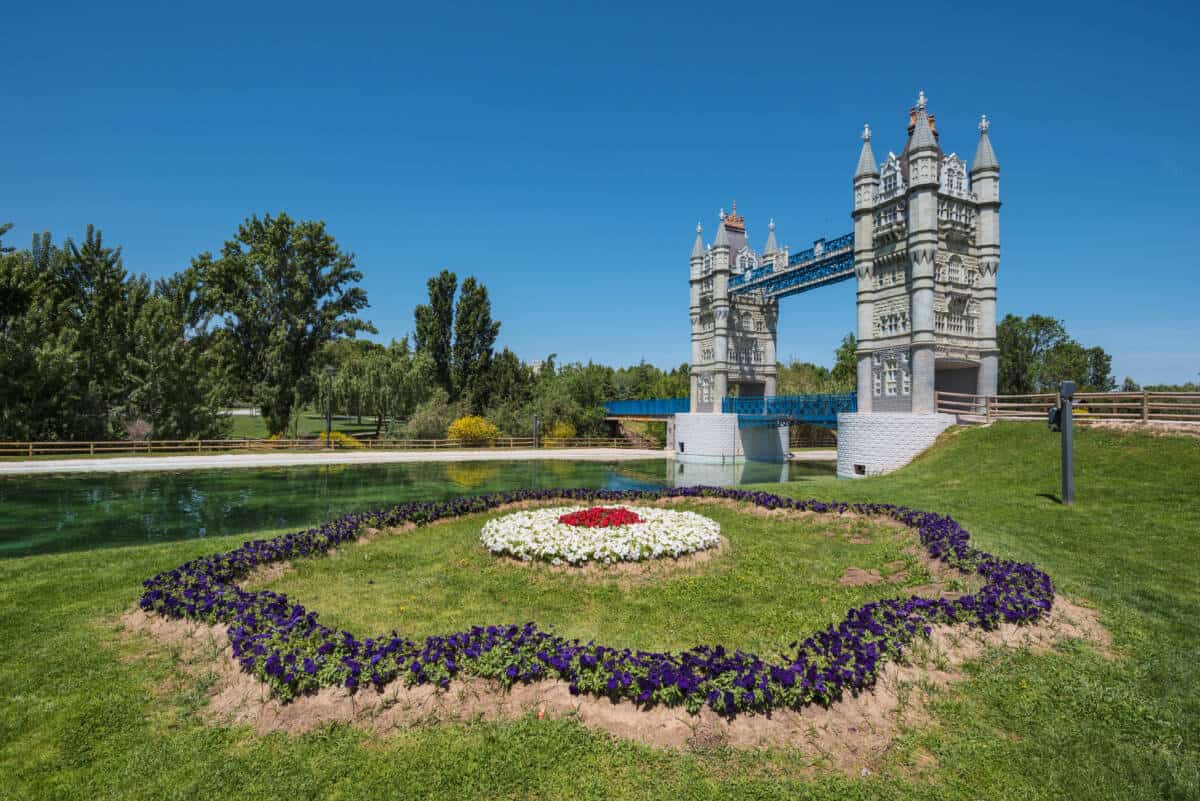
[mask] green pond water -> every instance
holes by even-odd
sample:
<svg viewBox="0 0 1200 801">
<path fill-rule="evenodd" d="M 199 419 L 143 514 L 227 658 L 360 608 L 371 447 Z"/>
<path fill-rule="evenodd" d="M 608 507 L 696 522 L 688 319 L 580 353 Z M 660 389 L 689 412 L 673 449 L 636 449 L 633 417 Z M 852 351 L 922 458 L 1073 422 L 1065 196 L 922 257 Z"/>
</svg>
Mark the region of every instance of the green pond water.
<svg viewBox="0 0 1200 801">
<path fill-rule="evenodd" d="M 607 463 L 546 460 L 332 466 L 0 477 L 0 557 L 5 557 L 140 544 L 311 526 L 347 512 L 377 509 L 412 500 L 434 500 L 521 488 L 578 488 L 641 489 L 676 485 L 762 483 L 833 474 L 833 463 L 810 465 L 680 465 L 664 460 Z"/>
</svg>

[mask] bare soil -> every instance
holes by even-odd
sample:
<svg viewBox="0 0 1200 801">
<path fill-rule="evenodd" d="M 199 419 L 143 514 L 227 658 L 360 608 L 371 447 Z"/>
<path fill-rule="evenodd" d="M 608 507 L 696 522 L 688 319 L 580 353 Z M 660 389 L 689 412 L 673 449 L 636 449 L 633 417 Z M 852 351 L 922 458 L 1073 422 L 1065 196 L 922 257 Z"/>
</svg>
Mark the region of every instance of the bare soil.
<svg viewBox="0 0 1200 801">
<path fill-rule="evenodd" d="M 993 633 L 947 626 L 936 627 L 929 639 L 915 641 L 904 664 L 887 663 L 872 690 L 842 700 L 828 708 L 818 706 L 725 718 L 706 708 L 694 716 L 679 708 L 641 708 L 629 703 L 570 694 L 567 685 L 559 680 L 519 685 L 507 690 L 488 680 L 469 678 L 455 681 L 446 692 L 427 685 L 406 687 L 396 682 L 379 691 L 330 688 L 284 703 L 271 697 L 267 685 L 241 670 L 232 656 L 224 627 L 169 620 L 137 610 L 121 617 L 124 638 L 150 640 L 140 652 L 147 655 L 179 654 L 182 670 L 176 681 L 185 686 L 201 676 L 215 677 L 200 715 L 215 725 L 247 725 L 258 735 L 274 732 L 300 734 L 331 723 L 347 723 L 381 735 L 442 723 L 513 720 L 527 716 L 573 719 L 592 729 L 659 748 L 679 750 L 705 750 L 720 747 L 794 749 L 815 772 L 833 771 L 855 776 L 879 770 L 898 735 L 929 724 L 928 702 L 937 692 L 966 677 L 961 665 L 982 655 L 988 647 L 1026 648 L 1042 653 L 1069 639 L 1084 640 L 1111 659 L 1111 639 L 1094 611 L 1059 597 L 1049 618 L 1038 626 L 1003 625 Z M 171 687 L 159 687 L 158 693 L 169 694 Z"/>
</svg>

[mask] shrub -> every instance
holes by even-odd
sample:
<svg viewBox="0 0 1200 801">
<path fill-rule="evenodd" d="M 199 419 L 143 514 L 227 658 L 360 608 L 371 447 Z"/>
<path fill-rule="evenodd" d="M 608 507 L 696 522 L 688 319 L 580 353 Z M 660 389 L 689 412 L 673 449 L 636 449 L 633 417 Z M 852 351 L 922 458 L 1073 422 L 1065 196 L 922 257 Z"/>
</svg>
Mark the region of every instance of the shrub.
<svg viewBox="0 0 1200 801">
<path fill-rule="evenodd" d="M 153 433 L 154 429 L 153 425 L 147 420 L 140 418 L 136 418 L 129 421 L 125 424 L 125 429 L 127 438 L 132 441 L 144 441 L 149 440 Z"/>
<path fill-rule="evenodd" d="M 484 442 L 493 440 L 499 437 L 499 429 L 493 424 L 478 415 L 472 415 L 459 418 L 449 425 L 447 434 L 450 439 L 472 442 Z"/>
<path fill-rule="evenodd" d="M 345 449 L 361 449 L 366 446 L 359 440 L 349 435 L 339 431 L 332 431 L 328 439 L 332 442 L 333 447 Z M 326 437 L 325 432 L 320 432 L 316 439 L 322 446 L 326 446 Z"/>
<path fill-rule="evenodd" d="M 548 437 L 554 439 L 572 439 L 576 438 L 577 434 L 575 426 L 568 421 L 559 420 L 551 428 Z"/>
<path fill-rule="evenodd" d="M 456 418 L 468 413 L 462 404 L 451 403 L 445 390 L 438 388 L 431 393 L 429 398 L 413 411 L 404 429 L 406 436 L 411 439 L 439 439 L 445 437 L 449 426 Z"/>
</svg>

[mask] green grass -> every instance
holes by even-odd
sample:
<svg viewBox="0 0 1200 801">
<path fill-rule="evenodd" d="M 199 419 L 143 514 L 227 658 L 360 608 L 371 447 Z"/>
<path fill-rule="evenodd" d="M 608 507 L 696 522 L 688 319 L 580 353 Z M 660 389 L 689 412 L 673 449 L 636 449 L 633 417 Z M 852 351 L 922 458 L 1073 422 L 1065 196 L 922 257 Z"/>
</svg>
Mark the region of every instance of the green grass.
<svg viewBox="0 0 1200 801">
<path fill-rule="evenodd" d="M 492 556 L 479 545 L 480 527 L 494 515 L 475 515 L 405 536 L 385 537 L 365 545 L 350 545 L 331 558 L 298 561 L 296 569 L 268 586 L 321 611 L 325 623 L 376 636 L 397 628 L 410 635 L 443 634 L 486 623 L 548 621 L 564 636 L 645 650 L 684 649 L 700 643 L 722 643 L 774 654 L 798 637 L 841 620 L 849 608 L 901 592 L 892 584 L 857 587 L 842 586 L 837 581 L 848 567 L 879 568 L 894 561 L 905 562 L 903 587 L 929 583 L 931 579 L 922 562 L 902 550 L 916 539 L 909 531 L 859 520 L 835 529 L 817 523 L 758 518 L 724 508 L 698 504 L 678 506 L 715 518 L 736 546 L 720 557 L 654 581 L 633 582 L 616 575 L 583 583 L 575 577 L 540 565 L 525 567 Z"/>
<path fill-rule="evenodd" d="M 228 437 L 239 439 L 243 438 L 258 439 L 266 438 L 270 435 L 263 417 L 246 415 L 230 415 L 231 427 Z M 360 424 L 355 416 L 335 416 L 332 421 L 332 429 L 354 436 L 375 433 L 376 427 L 374 417 L 364 416 Z M 313 413 L 301 415 L 298 426 L 300 436 L 321 434 L 325 431 L 326 421 L 324 416 Z M 290 427 L 286 436 L 290 437 L 292 433 Z"/>
<path fill-rule="evenodd" d="M 787 752 L 664 753 L 590 732 L 566 720 L 423 727 L 382 739 L 339 725 L 296 738 L 207 726 L 194 716 L 203 695 L 193 689 L 157 702 L 155 691 L 173 671 L 169 658 L 133 659 L 113 648 L 112 619 L 135 599 L 140 579 L 203 552 L 233 546 L 241 537 L 0 561 L 0 799 L 197 798 L 597 798 L 1192 799 L 1200 797 L 1200 586 L 1198 582 L 1200 441 L 1085 430 L 1077 434 L 1078 504 L 1066 509 L 1051 498 L 1057 491 L 1057 438 L 1041 426 L 1012 424 L 957 433 L 915 464 L 893 476 L 855 482 L 807 481 L 789 490 L 807 496 L 884 500 L 952 513 L 971 530 L 976 544 L 998 554 L 1037 561 L 1065 591 L 1098 604 L 1120 658 L 1109 662 L 1082 645 L 1043 655 L 1013 650 L 993 650 L 970 666 L 971 678 L 940 693 L 930 727 L 905 735 L 890 766 L 866 779 L 805 778 Z M 560 599 L 539 621 L 561 613 L 574 626 L 611 627 L 635 639 L 668 641 L 676 635 L 662 621 L 589 621 L 579 602 Z M 727 633 L 751 626 L 743 607 L 764 585 L 731 583 L 719 602 L 714 591 L 698 613 Z M 920 748 L 936 758 L 928 780 L 909 779 L 903 762 Z M 352 577 L 342 590 L 312 587 L 347 618 L 363 614 L 334 596 L 353 593 Z M 460 602 L 504 620 L 506 608 L 470 592 Z M 420 626 L 439 627 L 458 613 L 424 607 Z M 794 574 L 767 587 L 783 598 L 790 596 L 806 577 Z M 443 577 L 439 594 L 469 581 Z M 817 556 L 825 580 L 837 565 Z M 379 540 L 363 552 L 402 546 Z M 428 536 L 453 538 L 453 525 Z M 521 611 L 537 611 L 531 594 Z"/>
</svg>

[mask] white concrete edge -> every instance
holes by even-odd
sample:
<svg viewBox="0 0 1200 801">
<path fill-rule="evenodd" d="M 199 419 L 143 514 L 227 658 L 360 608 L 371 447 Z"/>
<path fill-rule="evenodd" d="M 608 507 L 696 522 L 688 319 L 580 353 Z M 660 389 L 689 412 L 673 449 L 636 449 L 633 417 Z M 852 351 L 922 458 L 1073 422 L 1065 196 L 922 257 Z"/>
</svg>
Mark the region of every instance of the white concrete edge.
<svg viewBox="0 0 1200 801">
<path fill-rule="evenodd" d="M 390 451 L 344 451 L 292 453 L 219 454 L 190 456 L 126 457 L 99 459 L 88 458 L 0 462 L 0 475 L 26 475 L 145 472 L 163 472 L 187 470 L 370 464 L 437 462 L 554 460 L 589 461 L 630 461 L 648 459 L 671 459 L 672 453 L 666 450 L 611 448 L 570 448 L 566 449 L 513 449 Z"/>
</svg>

